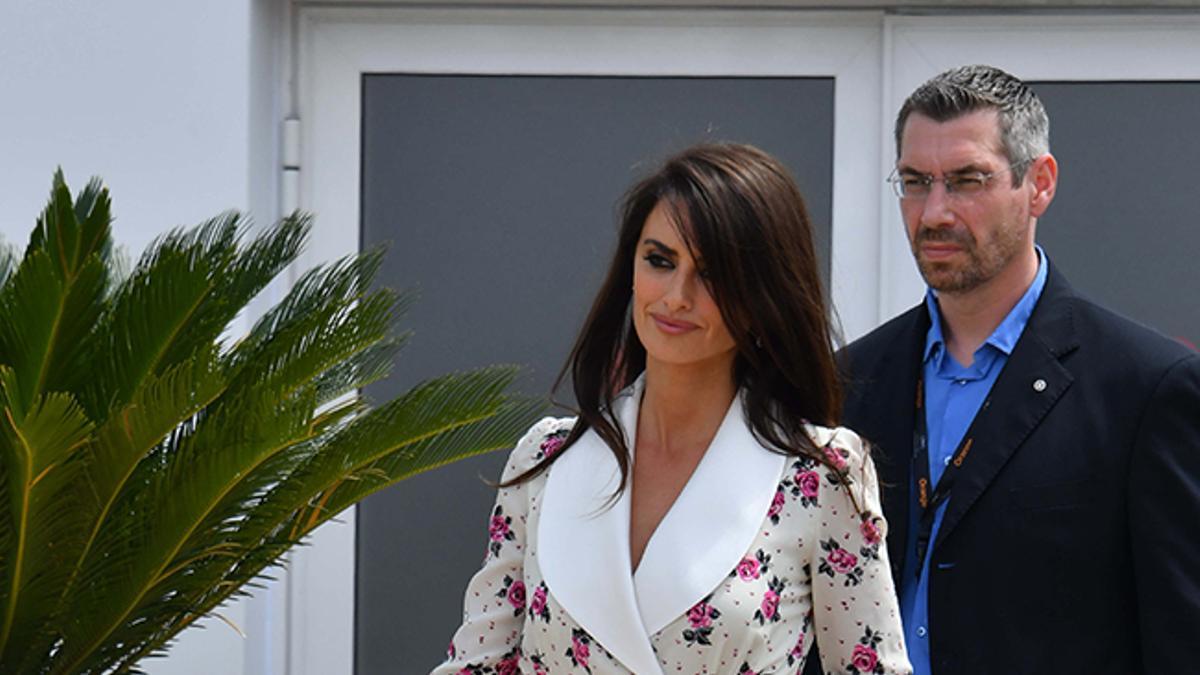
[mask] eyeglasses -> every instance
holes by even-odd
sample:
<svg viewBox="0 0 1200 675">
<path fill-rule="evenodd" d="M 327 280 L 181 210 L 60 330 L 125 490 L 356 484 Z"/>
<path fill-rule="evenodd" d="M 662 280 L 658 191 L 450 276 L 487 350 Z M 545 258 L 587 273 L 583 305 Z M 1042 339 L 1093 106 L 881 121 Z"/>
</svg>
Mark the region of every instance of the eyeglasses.
<svg viewBox="0 0 1200 675">
<path fill-rule="evenodd" d="M 938 178 L 927 174 L 904 173 L 894 170 L 887 180 L 897 197 L 902 199 L 921 200 L 928 197 L 935 182 L 941 182 L 945 186 L 948 197 L 970 198 L 984 192 L 994 177 L 1019 169 L 1029 164 L 1032 160 L 1024 160 L 1008 167 L 991 172 L 974 171 L 955 173 Z"/>
</svg>

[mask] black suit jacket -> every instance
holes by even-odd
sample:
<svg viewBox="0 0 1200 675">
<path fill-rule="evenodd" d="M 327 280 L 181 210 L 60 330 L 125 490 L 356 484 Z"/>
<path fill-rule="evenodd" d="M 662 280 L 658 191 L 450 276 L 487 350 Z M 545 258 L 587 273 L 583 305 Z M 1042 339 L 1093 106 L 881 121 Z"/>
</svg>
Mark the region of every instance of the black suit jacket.
<svg viewBox="0 0 1200 675">
<path fill-rule="evenodd" d="M 1200 356 L 1175 342 L 1083 299 L 1052 266 L 1043 294 L 982 409 L 975 440 L 957 480 L 930 555 L 929 638 L 934 674 L 945 675 L 1200 673 Z M 890 558 L 899 588 L 908 533 L 916 381 L 930 319 L 923 303 L 850 345 L 841 354 L 849 378 L 844 423 L 870 441 L 881 478 Z"/>
</svg>

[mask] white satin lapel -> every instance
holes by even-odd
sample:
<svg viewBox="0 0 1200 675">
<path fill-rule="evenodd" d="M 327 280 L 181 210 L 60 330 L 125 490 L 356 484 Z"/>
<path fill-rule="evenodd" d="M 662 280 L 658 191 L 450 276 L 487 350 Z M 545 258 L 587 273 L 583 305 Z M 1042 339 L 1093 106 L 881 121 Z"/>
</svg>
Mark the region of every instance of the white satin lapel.
<svg viewBox="0 0 1200 675">
<path fill-rule="evenodd" d="M 538 556 L 541 572 L 550 592 L 574 620 L 629 670 L 639 675 L 662 675 L 661 667 L 653 651 L 639 611 L 631 572 L 629 534 L 630 512 L 630 490 L 626 490 L 610 508 L 605 508 L 606 502 L 620 484 L 620 471 L 610 449 L 593 430 L 589 430 L 553 464 L 544 489 L 538 535 Z M 634 442 L 641 389 L 640 380 L 613 405 L 630 444 Z"/>
<path fill-rule="evenodd" d="M 773 499 L 787 459 L 782 455 L 768 451 L 754 437 L 746 423 L 740 394 L 733 402 L 702 460 L 648 542 L 634 579 L 635 590 L 645 628 L 650 636 L 663 629 L 714 590 L 737 565 L 758 535 Z"/>
</svg>

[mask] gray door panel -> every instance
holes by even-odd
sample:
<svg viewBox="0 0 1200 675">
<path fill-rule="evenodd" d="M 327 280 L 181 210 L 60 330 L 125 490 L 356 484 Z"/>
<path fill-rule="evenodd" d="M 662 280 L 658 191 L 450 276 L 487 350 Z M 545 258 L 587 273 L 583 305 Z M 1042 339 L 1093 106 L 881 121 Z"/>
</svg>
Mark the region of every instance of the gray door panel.
<svg viewBox="0 0 1200 675">
<path fill-rule="evenodd" d="M 1046 106 L 1051 120 L 1051 146 L 1061 168 L 1057 195 L 1047 214 L 1039 222 L 1037 237 L 1054 263 L 1060 267 L 1079 291 L 1124 314 L 1189 344 L 1200 344 L 1200 216 L 1200 139 L 1195 124 L 1200 107 L 1200 82 L 1044 82 L 1034 86 Z"/>
<path fill-rule="evenodd" d="M 664 78 L 366 75 L 363 105 L 362 246 L 389 245 L 381 283 L 396 288 L 419 287 L 422 296 L 400 327 L 416 331 L 389 380 L 367 389 L 380 400 L 435 374 L 496 362 L 521 363 L 529 369 L 521 388 L 528 393 L 546 394 L 568 351 L 604 271 L 615 234 L 615 204 L 633 181 L 667 154 L 703 139 L 751 142 L 780 157 L 796 174 L 817 227 L 819 252 L 827 281 L 831 203 L 833 80 L 792 78 Z M 496 479 L 506 457 L 497 453 L 416 477 L 367 500 L 359 509 L 356 592 L 356 671 L 361 674 L 426 672 L 443 658 L 445 647 L 461 619 L 463 588 L 484 557 L 487 518 L 495 492 L 479 478 Z"/>
</svg>

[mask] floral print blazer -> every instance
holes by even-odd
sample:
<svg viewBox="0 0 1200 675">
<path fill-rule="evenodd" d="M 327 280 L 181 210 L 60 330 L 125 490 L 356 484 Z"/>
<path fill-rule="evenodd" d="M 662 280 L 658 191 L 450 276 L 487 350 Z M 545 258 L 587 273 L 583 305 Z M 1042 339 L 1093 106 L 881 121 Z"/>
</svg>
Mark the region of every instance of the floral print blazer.
<svg viewBox="0 0 1200 675">
<path fill-rule="evenodd" d="M 815 640 L 827 675 L 910 674 L 888 560 L 875 471 L 857 436 L 847 429 L 809 428 L 814 442 L 844 473 L 845 479 L 814 460 L 771 453 L 757 441 L 744 420 L 740 395 L 731 407 L 699 465 L 649 540 L 637 570 L 631 571 L 629 538 L 630 490 L 609 502 L 621 478 L 611 451 L 592 430 L 585 434 L 546 472 L 528 482 L 500 490 L 489 522 L 486 561 L 467 586 L 463 623 L 452 639 L 447 660 L 433 675 L 518 674 L 776 674 L 800 672 Z M 532 427 L 514 450 L 503 474 L 508 479 L 559 450 L 574 420 L 546 418 Z M 640 380 L 613 404 L 632 446 L 641 396 Z"/>
</svg>

